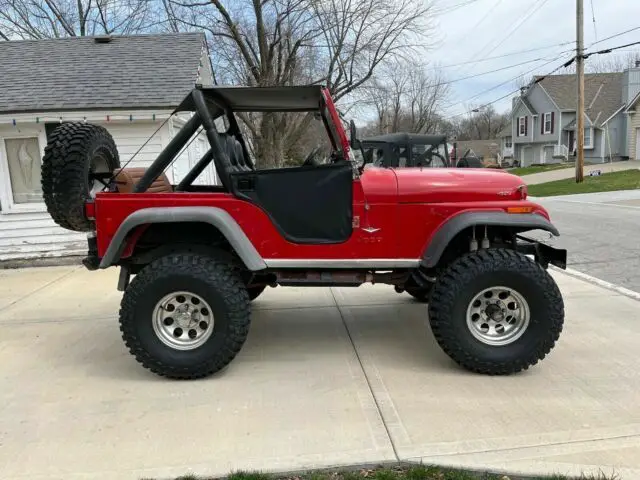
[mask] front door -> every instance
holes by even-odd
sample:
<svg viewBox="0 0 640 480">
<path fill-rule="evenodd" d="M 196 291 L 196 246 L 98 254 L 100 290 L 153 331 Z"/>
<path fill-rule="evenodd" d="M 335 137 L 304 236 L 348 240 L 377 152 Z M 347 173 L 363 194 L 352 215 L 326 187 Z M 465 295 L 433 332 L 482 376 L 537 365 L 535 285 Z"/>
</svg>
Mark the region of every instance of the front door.
<svg viewBox="0 0 640 480">
<path fill-rule="evenodd" d="M 572 130 L 568 132 L 568 141 L 569 155 L 574 155 L 574 145 L 575 135 L 575 131 Z"/>
</svg>

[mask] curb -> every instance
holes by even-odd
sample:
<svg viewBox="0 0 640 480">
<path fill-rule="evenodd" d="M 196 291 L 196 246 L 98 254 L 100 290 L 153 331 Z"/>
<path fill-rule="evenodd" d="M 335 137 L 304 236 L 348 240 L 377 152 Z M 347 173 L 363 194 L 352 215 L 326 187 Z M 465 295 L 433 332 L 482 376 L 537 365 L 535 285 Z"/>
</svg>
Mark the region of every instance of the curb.
<svg viewBox="0 0 640 480">
<path fill-rule="evenodd" d="M 568 275 L 606 289 L 619 294 L 633 299 L 640 302 L 640 293 L 634 291 L 621 286 L 617 285 L 570 268 L 563 269 L 550 265 L 549 267 L 553 270 L 561 273 L 563 272 Z"/>
<path fill-rule="evenodd" d="M 82 260 L 86 254 L 84 255 L 70 255 L 54 257 L 47 257 L 0 260 L 0 270 L 19 269 L 23 268 L 40 267 L 71 266 L 82 265 Z"/>
</svg>

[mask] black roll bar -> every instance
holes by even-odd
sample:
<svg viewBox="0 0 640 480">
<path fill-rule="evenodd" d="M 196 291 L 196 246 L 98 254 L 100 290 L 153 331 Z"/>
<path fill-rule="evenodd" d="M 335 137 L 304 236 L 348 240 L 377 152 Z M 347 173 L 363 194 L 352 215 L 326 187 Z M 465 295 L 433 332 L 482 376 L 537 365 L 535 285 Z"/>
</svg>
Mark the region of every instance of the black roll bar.
<svg viewBox="0 0 640 480">
<path fill-rule="evenodd" d="M 224 165 L 230 165 L 229 157 L 223 147 L 220 139 L 211 113 L 207 106 L 204 96 L 201 90 L 196 89 L 191 93 L 196 110 L 202 119 L 202 124 L 208 138 L 217 172 L 224 187 L 228 190 L 230 189 L 230 182 L 228 170 Z"/>
<path fill-rule="evenodd" d="M 174 158 L 198 129 L 202 124 L 200 112 L 196 111 L 189 121 L 182 127 L 156 159 L 137 183 L 133 191 L 135 193 L 144 193 L 150 186 L 165 169 L 172 162 Z"/>
<path fill-rule="evenodd" d="M 176 187 L 175 191 L 181 191 L 190 186 L 194 180 L 198 177 L 211 162 L 213 158 L 213 152 L 210 148 L 201 158 L 196 164 L 187 174 L 180 182 Z"/>
</svg>

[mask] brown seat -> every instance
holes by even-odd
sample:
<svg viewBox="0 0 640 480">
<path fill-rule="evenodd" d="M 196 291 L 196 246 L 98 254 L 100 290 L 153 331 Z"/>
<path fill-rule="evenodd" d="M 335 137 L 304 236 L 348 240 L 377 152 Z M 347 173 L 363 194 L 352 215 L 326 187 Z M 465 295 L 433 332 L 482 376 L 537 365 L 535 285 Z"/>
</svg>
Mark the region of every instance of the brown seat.
<svg viewBox="0 0 640 480">
<path fill-rule="evenodd" d="M 135 187 L 135 186 L 145 173 L 147 169 L 139 167 L 133 168 L 126 168 L 118 170 L 115 177 L 116 188 L 119 193 L 132 193 Z M 173 188 L 168 179 L 165 173 L 162 173 L 150 186 L 145 193 L 168 193 L 173 192 Z"/>
</svg>

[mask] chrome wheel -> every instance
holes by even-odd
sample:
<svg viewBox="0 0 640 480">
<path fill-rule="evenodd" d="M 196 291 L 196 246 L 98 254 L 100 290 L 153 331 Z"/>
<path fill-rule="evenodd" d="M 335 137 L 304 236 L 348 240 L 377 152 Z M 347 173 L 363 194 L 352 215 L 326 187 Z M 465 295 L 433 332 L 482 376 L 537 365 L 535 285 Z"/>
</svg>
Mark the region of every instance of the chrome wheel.
<svg viewBox="0 0 640 480">
<path fill-rule="evenodd" d="M 153 328 L 159 339 L 166 345 L 177 350 L 192 350 L 204 344 L 212 334 L 214 325 L 213 313 L 208 303 L 201 296 L 185 291 L 171 293 L 165 296 L 156 304 L 153 314 Z"/>
<path fill-rule="evenodd" d="M 493 346 L 503 346 L 513 343 L 523 335 L 530 323 L 530 310 L 528 304 L 522 295 L 516 291 L 507 287 L 497 286 L 483 290 L 472 299 L 467 309 L 467 326 L 474 337 L 482 343 Z"/>
</svg>

